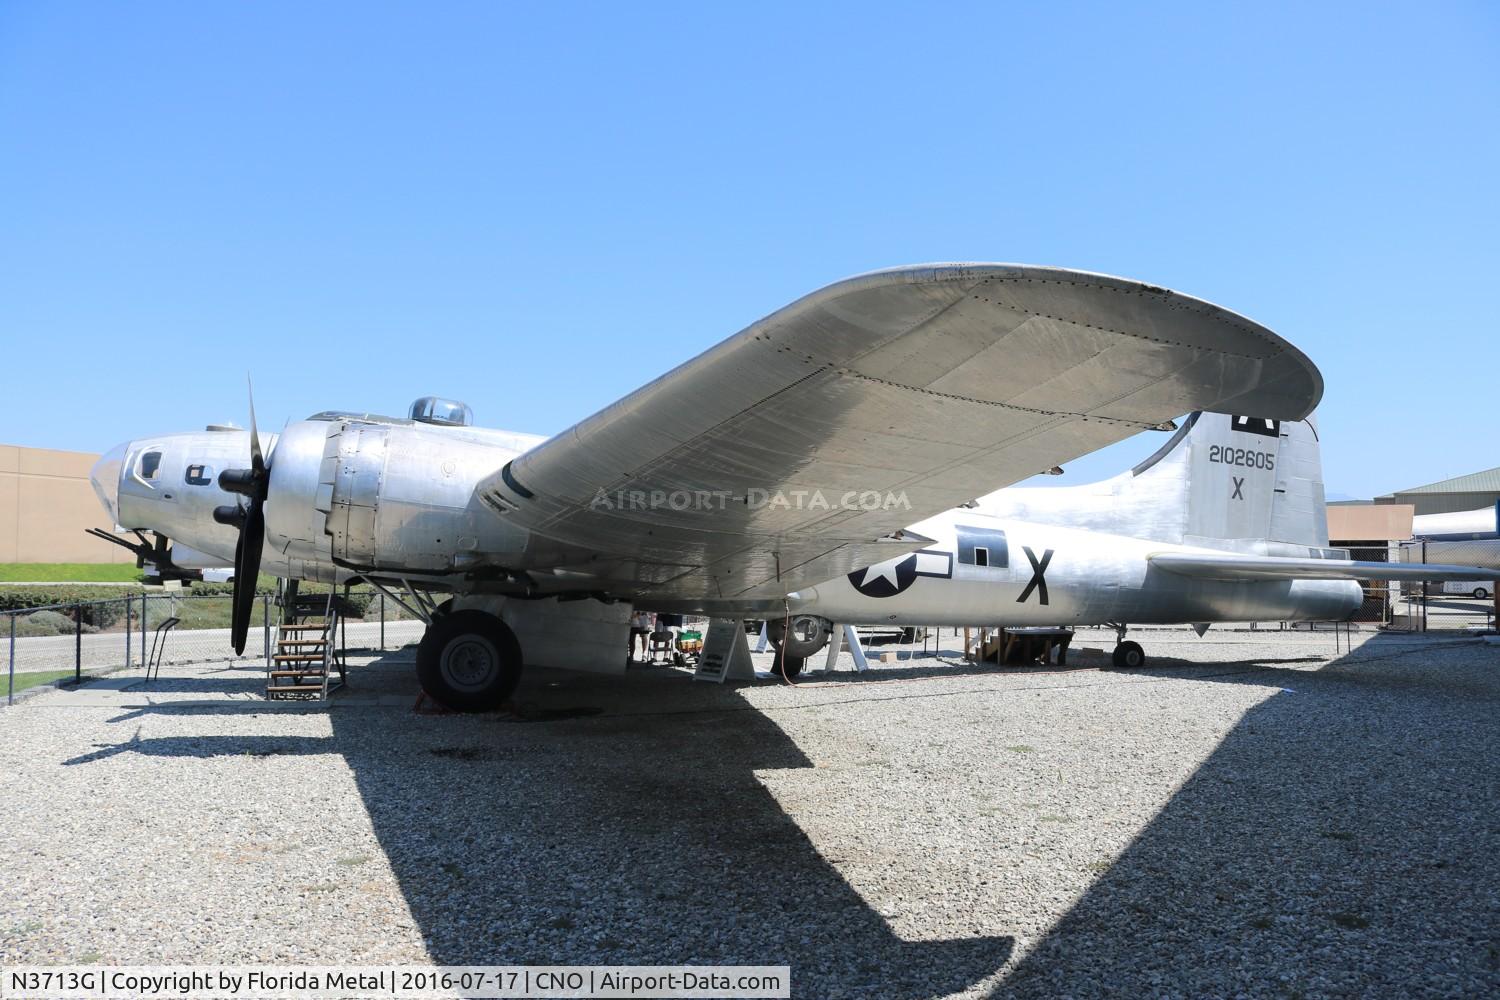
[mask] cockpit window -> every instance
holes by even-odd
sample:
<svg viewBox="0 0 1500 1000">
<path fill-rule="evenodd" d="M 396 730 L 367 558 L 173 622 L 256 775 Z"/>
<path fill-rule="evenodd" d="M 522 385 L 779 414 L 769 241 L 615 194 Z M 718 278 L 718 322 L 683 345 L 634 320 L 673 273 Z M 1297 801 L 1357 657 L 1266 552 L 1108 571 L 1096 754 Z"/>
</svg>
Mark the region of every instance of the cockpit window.
<svg viewBox="0 0 1500 1000">
<path fill-rule="evenodd" d="M 187 468 L 185 474 L 185 482 L 189 485 L 202 486 L 211 484 L 213 471 L 211 467 L 204 464 L 190 464 Z"/>
<path fill-rule="evenodd" d="M 148 482 L 155 480 L 159 471 L 162 455 L 160 451 L 153 450 L 143 453 L 138 462 L 138 477 Z"/>
</svg>

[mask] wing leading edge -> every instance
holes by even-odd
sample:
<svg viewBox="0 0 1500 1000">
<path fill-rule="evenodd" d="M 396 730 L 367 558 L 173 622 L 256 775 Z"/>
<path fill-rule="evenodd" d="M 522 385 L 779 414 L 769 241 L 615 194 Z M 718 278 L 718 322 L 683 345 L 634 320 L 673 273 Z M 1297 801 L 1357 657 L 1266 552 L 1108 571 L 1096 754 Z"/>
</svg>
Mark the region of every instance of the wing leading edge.
<svg viewBox="0 0 1500 1000">
<path fill-rule="evenodd" d="M 876 545 L 887 559 L 904 543 L 895 534 L 907 525 L 1196 409 L 1295 420 L 1312 411 L 1322 394 L 1321 377 L 1307 357 L 1263 326 L 1207 302 L 1134 281 L 1063 269 L 991 264 L 940 264 L 876 272 L 835 283 L 780 310 L 527 453 L 480 484 L 478 498 L 540 539 L 534 568 L 574 568 L 620 581 L 622 591 L 685 598 L 774 597 L 865 565 Z"/>
</svg>

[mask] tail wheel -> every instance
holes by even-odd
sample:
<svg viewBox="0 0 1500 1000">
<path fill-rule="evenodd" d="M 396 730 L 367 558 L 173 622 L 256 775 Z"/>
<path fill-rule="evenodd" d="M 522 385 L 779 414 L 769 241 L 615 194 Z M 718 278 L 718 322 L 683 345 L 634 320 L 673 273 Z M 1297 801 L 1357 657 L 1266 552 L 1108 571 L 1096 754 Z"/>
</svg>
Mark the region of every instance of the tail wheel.
<svg viewBox="0 0 1500 1000">
<path fill-rule="evenodd" d="M 1113 662 L 1116 667 L 1127 668 L 1138 668 L 1144 665 L 1145 659 L 1143 648 L 1137 643 L 1133 641 L 1125 641 L 1118 644 L 1113 653 Z"/>
<path fill-rule="evenodd" d="M 523 665 L 520 645 L 511 629 L 495 616 L 474 609 L 448 613 L 436 618 L 423 636 L 417 650 L 417 674 L 423 690 L 431 697 L 450 708 L 466 712 L 493 711 L 513 694 L 521 675 Z"/>
</svg>

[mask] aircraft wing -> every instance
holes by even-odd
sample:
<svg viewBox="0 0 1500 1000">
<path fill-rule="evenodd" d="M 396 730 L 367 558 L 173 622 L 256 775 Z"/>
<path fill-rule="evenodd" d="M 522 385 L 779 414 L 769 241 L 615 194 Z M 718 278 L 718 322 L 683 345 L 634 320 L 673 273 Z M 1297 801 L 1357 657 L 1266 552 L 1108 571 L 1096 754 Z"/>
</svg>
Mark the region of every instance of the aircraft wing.
<svg viewBox="0 0 1500 1000">
<path fill-rule="evenodd" d="M 1204 579 L 1235 581 L 1302 579 L 1324 579 L 1438 581 L 1500 579 L 1500 570 L 1457 565 L 1396 563 L 1326 559 L 1309 559 L 1240 555 L 1231 553 L 1209 554 L 1156 553 L 1147 557 L 1151 566 L 1181 575 Z"/>
<path fill-rule="evenodd" d="M 905 526 L 1197 409 L 1293 420 L 1307 416 L 1322 395 L 1321 375 L 1304 355 L 1274 333 L 1243 317 L 1198 299 L 1129 280 L 1058 268 L 989 264 L 934 264 L 880 271 L 844 280 L 796 301 L 516 459 L 480 484 L 477 496 L 498 514 L 529 530 L 536 541 L 526 568 L 578 571 L 631 584 L 630 593 L 691 598 L 776 597 L 921 545 L 896 533 Z"/>
</svg>

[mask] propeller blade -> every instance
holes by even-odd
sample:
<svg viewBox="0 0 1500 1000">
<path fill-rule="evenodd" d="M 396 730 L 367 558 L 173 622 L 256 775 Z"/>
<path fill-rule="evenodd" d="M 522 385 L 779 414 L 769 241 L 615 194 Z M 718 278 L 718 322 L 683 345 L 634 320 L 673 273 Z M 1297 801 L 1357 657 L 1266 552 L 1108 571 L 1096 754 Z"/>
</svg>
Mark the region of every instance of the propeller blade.
<svg viewBox="0 0 1500 1000">
<path fill-rule="evenodd" d="M 222 506 L 215 509 L 213 515 L 216 522 L 227 525 L 236 525 L 239 529 L 235 555 L 235 575 L 232 597 L 231 641 L 236 654 L 242 654 L 245 647 L 261 561 L 265 535 L 264 503 L 269 493 L 269 468 L 261 449 L 253 400 L 253 383 L 247 372 L 249 398 L 251 467 L 247 469 L 227 469 L 220 472 L 219 481 L 220 488 L 249 498 L 248 508 Z"/>
<path fill-rule="evenodd" d="M 249 397 L 249 423 L 251 454 L 251 468 L 258 477 L 264 473 L 266 467 L 263 457 L 258 435 L 253 398 L 253 383 L 247 372 L 247 386 Z"/>
<path fill-rule="evenodd" d="M 231 645 L 237 655 L 243 652 L 244 644 L 248 631 L 248 621 L 246 621 L 244 629 L 240 629 L 241 571 L 243 565 L 244 539 L 243 525 L 241 525 L 235 548 L 234 564 L 235 574 L 232 585 L 231 606 Z"/>
<path fill-rule="evenodd" d="M 252 497 L 236 547 L 235 576 L 233 587 L 231 633 L 232 645 L 237 655 L 244 652 L 263 550 L 265 526 L 263 503 L 259 498 Z"/>
</svg>

